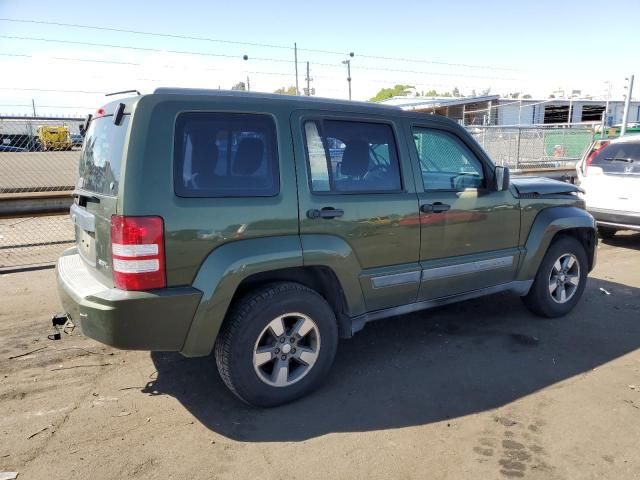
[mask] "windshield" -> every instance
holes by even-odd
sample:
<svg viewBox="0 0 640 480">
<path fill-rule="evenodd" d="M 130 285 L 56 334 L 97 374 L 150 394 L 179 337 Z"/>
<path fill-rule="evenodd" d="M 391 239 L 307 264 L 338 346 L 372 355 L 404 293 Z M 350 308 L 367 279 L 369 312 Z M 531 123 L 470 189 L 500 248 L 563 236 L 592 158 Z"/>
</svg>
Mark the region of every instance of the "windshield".
<svg viewBox="0 0 640 480">
<path fill-rule="evenodd" d="M 640 175 L 640 142 L 621 142 L 619 143 L 613 143 L 602 149 L 594 158 L 591 165 L 601 168 L 605 173 L 616 174 L 627 174 Z"/>
<path fill-rule="evenodd" d="M 80 158 L 78 188 L 97 193 L 108 195 L 117 195 L 125 138 L 129 121 L 129 115 L 124 116 L 120 125 L 114 125 L 112 115 L 92 119 L 87 131 Z"/>
</svg>

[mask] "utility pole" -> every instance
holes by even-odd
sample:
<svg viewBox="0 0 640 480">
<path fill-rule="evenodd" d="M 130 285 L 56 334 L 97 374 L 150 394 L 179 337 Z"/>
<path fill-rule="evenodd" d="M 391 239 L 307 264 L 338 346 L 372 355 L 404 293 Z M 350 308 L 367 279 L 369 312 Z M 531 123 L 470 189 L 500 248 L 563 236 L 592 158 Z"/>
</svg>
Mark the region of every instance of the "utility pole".
<svg viewBox="0 0 640 480">
<path fill-rule="evenodd" d="M 568 119 L 567 122 L 568 126 L 570 126 L 572 122 L 572 116 L 573 98 L 573 94 L 570 96 L 569 103 Z"/>
<path fill-rule="evenodd" d="M 294 56 L 295 70 L 296 90 L 296 96 L 300 95 L 299 87 L 298 70 L 298 64 L 297 47 L 297 43 L 294 42 Z M 307 63 L 307 71 L 308 69 L 308 61 Z M 308 72 L 307 75 L 308 77 Z"/>
<path fill-rule="evenodd" d="M 624 136 L 626 133 L 630 104 L 632 95 L 634 79 L 634 75 L 627 78 L 628 84 L 626 88 L 627 90 L 624 107 L 624 111 L 622 121 L 620 136 Z"/>
<path fill-rule="evenodd" d="M 518 126 L 522 125 L 521 124 L 521 117 L 523 100 L 522 99 L 522 92 L 521 91 L 519 97 L 519 102 L 518 121 Z"/>
<path fill-rule="evenodd" d="M 605 138 L 605 130 L 607 126 L 609 103 L 611 95 L 611 82 L 610 80 L 604 83 L 608 85 L 605 106 L 602 116 L 600 137 L 601 139 Z"/>
<path fill-rule="evenodd" d="M 306 78 L 305 78 L 307 86 L 305 90 L 305 95 L 307 96 L 311 96 L 312 92 L 310 87 L 310 83 L 313 79 L 310 76 L 310 64 L 307 60 L 306 65 Z"/>
<path fill-rule="evenodd" d="M 347 70 L 348 76 L 347 78 L 348 84 L 349 100 L 352 100 L 352 90 L 351 83 L 352 79 L 351 76 L 351 71 L 350 67 L 351 65 L 350 61 L 352 60 L 348 59 L 341 62 L 347 66 Z M 349 55 L 352 59 L 354 57 L 354 53 L 350 51 Z"/>
<path fill-rule="evenodd" d="M 247 69 L 246 67 L 245 72 L 247 76 L 246 88 L 246 91 L 250 91 L 249 77 L 248 73 L 248 67 Z M 242 57 L 245 62 L 247 62 L 249 58 L 246 54 Z"/>
<path fill-rule="evenodd" d="M 33 116 L 35 117 L 37 116 L 36 113 L 35 103 L 33 98 L 32 97 L 32 102 Z"/>
</svg>

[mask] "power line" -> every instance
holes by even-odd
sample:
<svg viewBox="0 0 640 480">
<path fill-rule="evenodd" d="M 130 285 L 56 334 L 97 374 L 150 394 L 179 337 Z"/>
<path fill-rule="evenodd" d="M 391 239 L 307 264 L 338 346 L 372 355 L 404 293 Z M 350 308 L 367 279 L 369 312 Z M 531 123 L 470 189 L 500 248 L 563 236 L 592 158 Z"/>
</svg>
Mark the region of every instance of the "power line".
<svg viewBox="0 0 640 480">
<path fill-rule="evenodd" d="M 126 62 L 106 60 L 77 58 L 67 57 L 44 56 L 40 58 L 45 58 L 55 60 L 68 61 L 87 62 L 94 63 L 115 64 L 120 65 L 141 66 L 141 64 L 132 62 Z M 27 58 L 37 58 L 32 55 L 22 54 L 17 54 L 0 52 L 0 56 L 16 57 Z"/>
<path fill-rule="evenodd" d="M 105 60 L 81 58 L 63 57 L 48 56 L 38 57 L 32 55 L 20 54 L 16 54 L 0 52 L 0 56 L 18 57 L 25 58 L 42 58 L 54 60 L 65 61 L 90 62 L 121 65 L 138 66 L 138 67 L 145 65 L 141 63 L 131 62 L 125 62 Z M 249 71 L 246 73 L 255 74 L 273 75 L 286 76 L 295 76 L 295 73 L 274 72 L 256 71 Z M 220 71 L 220 68 L 199 68 L 187 67 L 200 71 Z M 162 68 L 177 69 L 184 69 L 184 66 L 168 65 L 158 65 Z M 328 76 L 325 78 L 332 78 Z"/>
<path fill-rule="evenodd" d="M 239 45 L 292 50 L 295 48 L 287 45 L 270 44 L 254 42 L 247 42 L 217 39 L 206 37 L 164 33 L 107 27 L 103 27 L 83 24 L 79 24 L 34 20 L 6 18 L 0 18 L 0 21 L 16 23 L 23 23 L 87 29 L 105 31 L 170 38 Z M 380 56 L 369 54 L 357 54 L 358 57 L 373 59 L 403 62 L 431 64 L 469 68 L 509 71 L 519 71 L 518 69 L 474 64 L 457 63 L 420 59 L 414 59 L 403 57 Z M 298 48 L 299 51 L 346 56 L 350 52 L 344 52 L 328 50 L 307 48 Z"/>
<path fill-rule="evenodd" d="M 200 52 L 176 50 L 158 49 L 146 47 L 140 47 L 110 44 L 55 39 L 32 37 L 13 36 L 5 35 L 0 35 L 0 38 L 33 41 L 39 41 L 49 43 L 56 43 L 77 45 L 112 48 L 162 53 L 171 53 L 185 55 L 203 56 L 218 57 L 240 59 L 239 55 L 218 54 L 207 52 Z M 293 60 L 280 59 L 256 57 L 252 57 L 252 60 L 293 63 Z"/>
<path fill-rule="evenodd" d="M 218 54 L 207 52 L 200 52 L 176 50 L 157 49 L 148 47 L 140 47 L 110 44 L 64 40 L 46 38 L 0 35 L 1 38 L 47 42 L 52 43 L 73 44 L 78 45 L 102 47 L 163 53 L 171 53 L 183 55 L 208 56 L 239 59 L 238 55 Z M 517 80 L 514 78 L 495 77 L 479 75 L 472 75 L 457 73 L 431 72 L 411 70 L 396 69 L 380 67 L 374 67 L 358 66 L 357 69 L 361 70 L 384 71 L 403 73 L 409 73 L 436 76 L 445 76 L 469 78 L 501 80 Z M 294 63 L 294 60 L 257 57 L 251 57 L 252 60 L 277 62 L 288 63 Z M 315 62 L 311 62 L 315 65 L 333 68 L 344 68 L 340 65 Z"/>
<path fill-rule="evenodd" d="M 100 94 L 102 95 L 106 92 L 95 91 L 73 90 L 49 89 L 32 88 L 12 87 L 0 87 L 0 90 L 17 91 L 35 91 L 39 92 L 60 93 L 68 93 L 91 94 Z"/>
<path fill-rule="evenodd" d="M 83 109 L 92 110 L 96 107 L 76 106 L 72 106 L 50 105 L 39 105 L 38 103 L 37 108 L 50 108 L 73 109 Z M 0 104 L 0 107 L 25 107 L 32 108 L 32 104 Z"/>
</svg>

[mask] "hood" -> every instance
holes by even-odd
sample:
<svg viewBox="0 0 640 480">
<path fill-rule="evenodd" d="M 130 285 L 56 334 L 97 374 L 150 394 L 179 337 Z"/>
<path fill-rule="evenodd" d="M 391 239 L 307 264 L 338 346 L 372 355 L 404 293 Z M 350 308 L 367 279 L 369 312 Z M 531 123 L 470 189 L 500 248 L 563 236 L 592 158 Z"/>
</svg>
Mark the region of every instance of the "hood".
<svg viewBox="0 0 640 480">
<path fill-rule="evenodd" d="M 551 195 L 557 195 L 583 193 L 584 191 L 576 185 L 543 177 L 512 177 L 511 183 L 518 192 L 518 196 L 522 198 L 531 197 L 541 197 Z"/>
</svg>

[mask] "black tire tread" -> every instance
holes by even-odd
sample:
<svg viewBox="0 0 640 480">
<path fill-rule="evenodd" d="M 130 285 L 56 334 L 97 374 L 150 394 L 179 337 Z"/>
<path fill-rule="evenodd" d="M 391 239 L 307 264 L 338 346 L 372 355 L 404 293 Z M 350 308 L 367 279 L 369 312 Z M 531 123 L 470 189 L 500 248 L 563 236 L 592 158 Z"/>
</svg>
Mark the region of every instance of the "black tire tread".
<svg viewBox="0 0 640 480">
<path fill-rule="evenodd" d="M 521 299 L 528 309 L 535 314 L 542 317 L 551 318 L 565 315 L 576 305 L 582 295 L 586 285 L 587 275 L 587 255 L 584 246 L 576 239 L 568 235 L 558 235 L 549 246 L 541 262 L 535 277 L 534 282 L 528 294 Z M 546 269 L 550 254 L 556 249 L 558 244 L 567 244 L 563 251 L 576 253 L 580 258 L 581 276 L 584 273 L 579 290 L 576 294 L 575 300 L 571 300 L 571 306 L 563 311 L 556 309 L 547 302 L 548 288 L 546 274 Z"/>
<path fill-rule="evenodd" d="M 282 294 L 298 292 L 305 292 L 313 294 L 323 301 L 327 301 L 314 290 L 295 282 L 280 282 L 269 284 L 246 294 L 234 303 L 220 330 L 214 349 L 214 355 L 221 379 L 233 394 L 246 403 L 251 403 L 241 395 L 234 384 L 229 365 L 231 343 L 237 332 L 246 320 L 249 314 L 259 303 L 268 302 L 276 296 Z"/>
</svg>

